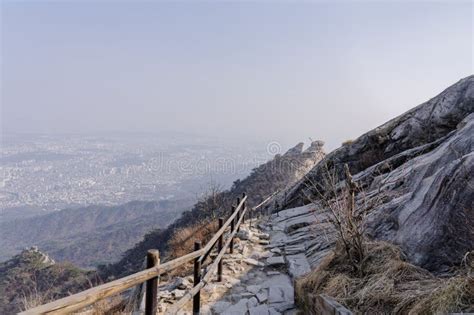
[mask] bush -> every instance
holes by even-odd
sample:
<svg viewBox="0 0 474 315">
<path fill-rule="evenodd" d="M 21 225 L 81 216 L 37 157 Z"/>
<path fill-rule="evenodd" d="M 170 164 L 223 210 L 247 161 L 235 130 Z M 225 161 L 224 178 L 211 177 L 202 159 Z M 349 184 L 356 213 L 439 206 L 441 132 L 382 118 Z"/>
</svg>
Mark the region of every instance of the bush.
<svg viewBox="0 0 474 315">
<path fill-rule="evenodd" d="M 365 254 L 365 248 L 364 244 L 365 240 L 363 222 L 367 209 L 356 209 L 355 200 L 355 194 L 361 192 L 360 188 L 353 180 L 347 164 L 344 164 L 344 170 L 346 178 L 345 185 L 341 185 L 337 180 L 336 170 L 326 166 L 326 172 L 323 182 L 318 184 L 312 183 L 312 190 L 317 192 L 320 201 L 309 199 L 312 200 L 316 207 L 320 207 L 322 202 L 329 210 L 329 215 L 328 219 L 332 224 L 337 232 L 336 246 L 342 248 L 346 253 L 349 263 L 354 271 L 360 271 L 361 268 L 360 263 L 364 260 Z"/>
<path fill-rule="evenodd" d="M 355 141 L 351 139 L 347 139 L 349 140 L 346 140 L 342 142 L 342 146 L 349 145 L 350 145 Z"/>
<path fill-rule="evenodd" d="M 181 228 L 176 231 L 171 238 L 168 243 L 169 247 L 170 259 L 172 259 L 183 256 L 190 253 L 190 252 L 194 251 L 194 243 L 199 240 L 204 247 L 209 240 L 210 240 L 218 229 L 218 220 L 213 220 L 211 221 L 201 221 L 193 225 Z"/>
<path fill-rule="evenodd" d="M 464 262 L 465 268 L 446 278 L 437 277 L 426 270 L 409 263 L 398 246 L 384 242 L 368 240 L 364 233 L 364 218 L 370 207 L 363 199 L 356 210 L 355 193 L 366 195 L 354 181 L 347 165 L 344 165 L 345 183 L 337 181 L 336 170 L 326 167 L 326 173 L 322 183 L 311 183 L 311 189 L 317 192 L 318 200 L 312 200 L 317 207 L 326 206 L 329 210 L 329 220 L 336 230 L 337 238 L 334 251 L 323 259 L 318 268 L 296 282 L 296 298 L 309 314 L 315 312 L 315 297 L 319 294 L 329 295 L 357 313 L 382 314 L 434 314 L 464 311 L 474 311 L 474 277 L 472 273 L 474 266 L 474 252 L 467 254 Z"/>
</svg>

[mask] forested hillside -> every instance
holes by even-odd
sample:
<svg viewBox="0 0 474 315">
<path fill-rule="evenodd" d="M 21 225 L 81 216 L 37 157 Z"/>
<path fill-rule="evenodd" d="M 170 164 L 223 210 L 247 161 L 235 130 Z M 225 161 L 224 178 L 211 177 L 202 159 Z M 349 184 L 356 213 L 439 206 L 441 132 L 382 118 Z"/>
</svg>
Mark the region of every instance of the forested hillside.
<svg viewBox="0 0 474 315">
<path fill-rule="evenodd" d="M 89 267 L 112 262 L 120 258 L 122 253 L 134 245 L 149 231 L 158 228 L 164 228 L 180 215 L 181 211 L 191 204 L 191 201 L 163 201 L 155 202 L 135 201 L 116 206 L 103 206 L 97 205 L 75 209 L 67 209 L 41 216 L 1 223 L 0 228 L 0 238 L 1 260 L 6 260 L 26 247 L 37 246 L 42 250 L 58 261 L 69 261 L 79 266 Z"/>
</svg>

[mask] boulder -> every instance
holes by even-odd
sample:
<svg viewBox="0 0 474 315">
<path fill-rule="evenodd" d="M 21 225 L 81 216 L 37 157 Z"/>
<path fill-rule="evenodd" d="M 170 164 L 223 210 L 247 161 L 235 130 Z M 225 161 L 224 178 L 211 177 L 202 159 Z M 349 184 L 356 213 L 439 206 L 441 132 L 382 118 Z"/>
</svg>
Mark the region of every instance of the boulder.
<svg viewBox="0 0 474 315">
<path fill-rule="evenodd" d="M 248 309 L 247 305 L 248 299 L 244 298 L 237 303 L 227 308 L 222 314 L 225 315 L 246 315 Z"/>
<path fill-rule="evenodd" d="M 255 307 L 258 305 L 258 301 L 256 297 L 252 297 L 248 300 L 247 305 L 247 306 L 250 310 L 250 308 Z"/>
<path fill-rule="evenodd" d="M 246 263 L 250 265 L 257 266 L 263 266 L 264 264 L 259 262 L 256 260 L 252 258 L 245 258 L 247 259 L 242 260 Z"/>
<path fill-rule="evenodd" d="M 269 307 L 266 305 L 264 304 L 249 308 L 249 315 L 269 315 L 270 313 Z"/>
<path fill-rule="evenodd" d="M 172 280 L 174 281 L 170 283 L 167 287 L 168 290 L 171 291 L 176 290 L 174 289 L 185 290 L 191 287 L 192 286 L 190 282 L 185 278 L 179 277 L 177 277 Z"/>
<path fill-rule="evenodd" d="M 270 251 L 270 252 L 275 254 L 277 255 L 281 255 L 281 250 L 278 248 L 272 248 Z"/>
<path fill-rule="evenodd" d="M 272 286 L 269 288 L 268 299 L 268 303 L 272 304 L 279 303 L 294 303 L 294 290 L 292 286 L 288 286 L 286 285 L 284 286 Z"/>
<path fill-rule="evenodd" d="M 236 233 L 236 237 L 242 240 L 248 240 L 252 237 L 252 233 L 251 231 L 247 229 L 242 228 Z"/>
<path fill-rule="evenodd" d="M 266 263 L 268 266 L 272 266 L 276 267 L 277 266 L 285 265 L 285 261 L 283 257 L 281 256 L 277 256 L 275 257 L 271 257 L 267 258 Z"/>
<path fill-rule="evenodd" d="M 222 301 L 218 301 L 211 305 L 211 307 L 212 311 L 219 314 L 222 313 L 231 306 L 231 304 L 230 302 Z"/>
<path fill-rule="evenodd" d="M 267 290 L 260 290 L 256 295 L 256 297 L 259 302 L 259 303 L 263 303 L 268 300 L 268 295 Z"/>
<path fill-rule="evenodd" d="M 171 294 L 175 299 L 179 299 L 185 295 L 185 291 L 184 290 L 176 289 L 171 292 Z"/>
<path fill-rule="evenodd" d="M 270 235 L 266 233 L 260 233 L 262 234 L 258 234 L 258 237 L 263 240 L 268 240 L 270 239 Z"/>
<path fill-rule="evenodd" d="M 254 294 L 256 294 L 261 290 L 261 286 L 257 285 L 250 285 L 246 287 L 246 290 L 251 293 Z"/>
<path fill-rule="evenodd" d="M 309 263 L 305 254 L 298 254 L 296 255 L 286 256 L 288 263 L 289 267 L 288 268 L 290 274 L 293 278 L 297 278 L 302 276 L 310 272 L 311 271 L 311 267 Z"/>
</svg>

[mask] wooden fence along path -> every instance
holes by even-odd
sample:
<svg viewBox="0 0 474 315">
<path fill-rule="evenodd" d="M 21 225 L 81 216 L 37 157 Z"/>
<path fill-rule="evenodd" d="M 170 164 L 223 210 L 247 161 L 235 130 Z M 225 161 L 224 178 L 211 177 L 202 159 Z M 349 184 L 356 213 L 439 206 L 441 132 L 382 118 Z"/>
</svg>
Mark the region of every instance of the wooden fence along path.
<svg viewBox="0 0 474 315">
<path fill-rule="evenodd" d="M 237 198 L 237 206 L 233 206 L 231 216 L 224 222 L 223 218 L 219 218 L 219 229 L 207 244 L 201 249 L 201 242 L 196 242 L 193 252 L 160 265 L 159 251 L 153 249 L 148 251 L 146 269 L 136 273 L 55 301 L 24 311 L 20 315 L 43 314 L 67 314 L 84 308 L 93 304 L 98 301 L 121 293 L 146 282 L 145 305 L 145 315 L 156 314 L 157 310 L 158 277 L 194 260 L 194 287 L 190 290 L 168 310 L 166 314 L 175 314 L 193 298 L 193 314 L 200 314 L 200 291 L 204 286 L 212 281 L 212 276 L 217 272 L 217 281 L 222 281 L 222 259 L 229 248 L 229 253 L 233 253 L 233 240 L 240 226 L 244 222 L 246 214 L 250 219 L 252 213 L 246 205 L 247 197 L 244 193 L 242 199 Z M 201 266 L 209 256 L 216 244 L 218 253 L 204 275 L 202 273 Z M 275 192 L 251 210 L 255 211 L 269 201 L 276 194 Z M 230 231 L 224 243 L 225 232 L 230 225 Z"/>
</svg>

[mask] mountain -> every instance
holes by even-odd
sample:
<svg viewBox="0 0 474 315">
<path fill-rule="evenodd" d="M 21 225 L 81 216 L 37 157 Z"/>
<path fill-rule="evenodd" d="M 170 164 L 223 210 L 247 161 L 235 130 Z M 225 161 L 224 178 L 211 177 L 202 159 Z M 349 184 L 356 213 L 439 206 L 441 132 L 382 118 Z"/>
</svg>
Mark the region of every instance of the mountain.
<svg viewBox="0 0 474 315">
<path fill-rule="evenodd" d="M 170 241 L 178 231 L 197 225 L 201 227 L 210 226 L 219 215 L 225 217 L 230 213 L 232 204 L 246 192 L 248 196 L 248 204 L 256 205 L 274 192 L 287 188 L 296 182 L 318 162 L 324 157 L 323 141 L 314 141 L 307 149 L 303 151 L 304 143 L 299 143 L 283 155 L 278 154 L 271 160 L 252 170 L 251 174 L 242 180 L 237 180 L 229 190 L 216 193 L 196 203 L 190 211 L 186 211 L 175 222 L 165 229 L 156 230 L 148 233 L 140 243 L 128 250 L 118 262 L 108 266 L 107 274 L 115 277 L 124 275 L 140 269 L 148 248 L 155 248 L 169 255 Z"/>
<path fill-rule="evenodd" d="M 205 242 L 208 235 L 200 232 L 201 228 L 214 231 L 217 217 L 227 217 L 236 198 L 247 192 L 249 205 L 255 205 L 276 191 L 280 192 L 268 208 L 280 222 L 271 228 L 276 236 L 280 235 L 285 259 L 293 262 L 289 269 L 303 270 L 299 275 L 309 272 L 328 257 L 337 260 L 331 252 L 337 237 L 334 226 L 323 214 L 330 212 L 328 200 L 344 200 L 348 195 L 340 195 L 346 184 L 346 164 L 354 182 L 354 217 L 362 218 L 363 229 L 369 240 L 368 245 L 381 242 L 397 244 L 396 257 L 400 258 L 390 271 L 401 277 L 394 279 L 402 286 L 409 282 L 410 273 L 405 274 L 408 262 L 430 271 L 444 280 L 443 275 L 456 275 L 457 270 L 474 247 L 474 83 L 474 75 L 461 80 L 430 100 L 364 134 L 326 155 L 321 141 L 314 141 L 306 151 L 301 143 L 282 155 L 277 155 L 270 161 L 256 168 L 244 179 L 235 181 L 230 189 L 222 192 L 213 189 L 169 226 L 159 225 L 144 236 L 136 245 L 125 251 L 119 260 L 100 269 L 102 276 L 120 277 L 141 269 L 147 249 L 160 249 L 164 261 L 175 255 L 173 240 L 185 231 L 191 240 L 200 239 Z M 177 214 L 163 211 L 166 206 L 140 202 L 130 205 L 107 209 L 91 208 L 95 214 L 89 217 L 86 212 L 59 219 L 48 217 L 36 227 L 32 221 L 18 221 L 18 225 L 0 227 L 10 231 L 3 236 L 11 243 L 10 233 L 26 232 L 28 242 L 45 240 L 44 246 L 49 246 L 52 234 L 69 241 L 79 237 L 84 243 L 75 243 L 85 254 L 89 245 L 106 253 L 103 246 L 119 246 L 129 238 L 126 233 L 135 231 L 134 225 L 141 226 L 141 221 L 153 221 L 155 217 Z M 55 265 L 46 255 L 29 250 L 0 265 L 0 294 L 4 300 L 19 299 L 23 284 L 39 271 L 48 275 L 57 273 Z M 87 272 L 69 268 L 57 290 L 62 294 L 67 293 L 74 278 L 81 284 Z M 380 258 L 373 249 L 370 264 L 377 265 Z M 42 224 L 52 224 L 50 231 L 40 231 Z M 387 278 L 371 289 L 378 291 Z M 421 272 L 421 268 L 410 265 L 410 270 Z M 68 250 L 66 245 L 61 244 L 55 247 Z M 343 283 L 344 279 L 333 279 L 335 283 Z M 375 303 L 390 303 L 379 299 Z M 97 245 L 86 237 L 97 240 Z"/>
<path fill-rule="evenodd" d="M 328 174 L 332 174 L 335 190 L 344 186 L 344 165 L 347 164 L 354 180 L 360 188 L 356 197 L 356 206 L 368 212 L 364 222 L 367 234 L 374 239 L 388 241 L 399 245 L 412 263 L 434 272 L 445 272 L 460 264 L 465 254 L 474 248 L 474 75 L 461 80 L 430 100 L 368 132 L 327 155 L 300 180 L 285 192 L 277 196 L 283 209 L 315 203 L 324 208 L 324 196 L 331 195 L 331 187 L 319 184 L 327 182 Z M 315 258 L 319 251 L 327 250 L 328 242 L 314 236 L 308 239 L 307 248 L 311 247 Z"/>
<path fill-rule="evenodd" d="M 39 251 L 36 247 L 32 247 L 23 251 L 19 254 L 0 264 L 0 314 L 12 314 L 30 307 L 42 304 L 89 288 L 97 281 L 95 273 L 81 270 L 69 263 L 57 263 L 47 255 Z"/>
<path fill-rule="evenodd" d="M 17 253 L 26 247 L 37 246 L 46 252 L 57 261 L 69 261 L 79 266 L 86 267 L 96 266 L 114 261 L 120 258 L 122 253 L 137 243 L 149 231 L 158 228 L 163 228 L 176 219 L 184 208 L 190 205 L 190 201 L 160 201 L 156 202 L 140 201 L 133 201 L 119 206 L 101 206 L 97 205 L 74 209 L 68 209 L 30 218 L 0 223 L 0 236 L 1 259 L 6 259 Z"/>
</svg>

